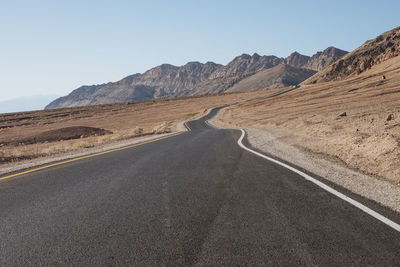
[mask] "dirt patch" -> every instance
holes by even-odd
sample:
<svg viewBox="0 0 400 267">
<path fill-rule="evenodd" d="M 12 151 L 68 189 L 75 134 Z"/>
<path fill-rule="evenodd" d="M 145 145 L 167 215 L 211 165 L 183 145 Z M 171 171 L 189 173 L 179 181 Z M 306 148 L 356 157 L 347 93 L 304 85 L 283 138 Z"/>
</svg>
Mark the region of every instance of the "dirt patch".
<svg viewBox="0 0 400 267">
<path fill-rule="evenodd" d="M 108 134 L 112 134 L 112 132 L 104 129 L 92 127 L 80 126 L 74 126 L 70 127 L 67 127 L 54 130 L 47 131 L 40 134 L 32 139 L 35 142 L 52 142 L 56 141 L 76 139 L 80 138 L 84 138 L 92 136 L 100 136 Z"/>
<path fill-rule="evenodd" d="M 30 160 L 34 158 L 42 156 L 43 155 L 38 155 L 34 157 L 29 155 L 25 156 L 14 156 L 8 157 L 6 156 L 0 157 L 0 164 L 2 164 L 16 162 L 28 160 Z"/>
<path fill-rule="evenodd" d="M 102 136 L 108 134 L 112 134 L 112 132 L 104 129 L 92 127 L 80 126 L 74 126 L 70 127 L 61 128 L 53 130 L 46 131 L 35 136 L 28 138 L 14 141 L 8 144 L 15 145 L 20 145 L 40 143 L 53 142 L 76 139 L 85 138 L 93 136 Z"/>
</svg>

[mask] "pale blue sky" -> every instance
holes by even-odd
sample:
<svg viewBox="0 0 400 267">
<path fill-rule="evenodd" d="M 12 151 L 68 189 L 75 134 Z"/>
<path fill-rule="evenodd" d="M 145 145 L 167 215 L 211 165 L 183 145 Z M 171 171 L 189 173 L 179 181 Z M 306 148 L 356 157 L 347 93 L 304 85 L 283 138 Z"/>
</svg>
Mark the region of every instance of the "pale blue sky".
<svg viewBox="0 0 400 267">
<path fill-rule="evenodd" d="M 245 53 L 273 54 L 284 57 L 295 51 L 308 55 L 332 45 L 349 51 L 359 46 L 365 41 L 399 25 L 400 1 L 233 1 L 204 1 L 120 1 L 116 0 L 76 1 L 72 0 L 64 1 L 17 1 L 0 1 L 0 100 L 23 96 L 42 94 L 52 94 L 63 95 L 84 84 L 95 84 L 118 80 L 128 75 L 146 70 L 162 63 L 181 65 L 189 61 L 212 61 L 225 64 L 238 55 Z"/>
</svg>

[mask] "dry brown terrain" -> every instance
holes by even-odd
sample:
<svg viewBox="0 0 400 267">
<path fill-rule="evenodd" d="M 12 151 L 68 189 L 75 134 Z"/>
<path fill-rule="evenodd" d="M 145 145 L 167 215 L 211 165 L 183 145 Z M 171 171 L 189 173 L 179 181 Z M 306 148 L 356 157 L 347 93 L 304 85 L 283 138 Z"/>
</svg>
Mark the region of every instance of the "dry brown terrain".
<svg viewBox="0 0 400 267">
<path fill-rule="evenodd" d="M 229 127 L 241 127 L 265 129 L 277 136 L 280 140 L 322 157 L 342 163 L 400 186 L 400 57 L 398 56 L 377 65 L 359 75 L 352 76 L 345 80 L 305 85 L 289 93 L 277 97 L 246 101 L 227 108 L 218 119 L 217 124 Z"/>
<path fill-rule="evenodd" d="M 254 128 L 267 130 L 282 141 L 299 148 L 318 157 L 337 162 L 400 186 L 400 28 L 395 28 L 367 42 L 342 58 L 337 60 L 303 83 L 301 87 L 281 95 L 273 97 L 270 96 L 294 87 L 287 88 L 208 96 L 92 106 L 0 115 L 0 160 L 1 168 L 16 162 L 42 157 L 50 157 L 69 152 L 112 144 L 130 139 L 176 131 L 178 122 L 196 117 L 204 113 L 207 109 L 227 104 L 231 104 L 215 122 L 226 127 Z M 259 78 L 238 84 L 251 90 L 265 86 L 263 72 Z"/>
<path fill-rule="evenodd" d="M 178 122 L 198 116 L 208 109 L 213 107 L 245 100 L 264 95 L 270 94 L 270 92 L 257 92 L 185 98 L 179 99 L 147 101 L 143 102 L 103 105 L 38 111 L 18 113 L 0 114 L 0 163 L 2 168 L 21 161 L 58 155 L 69 152 L 73 152 L 88 148 L 101 146 L 139 137 L 158 134 L 172 131 L 176 131 L 176 126 Z"/>
</svg>

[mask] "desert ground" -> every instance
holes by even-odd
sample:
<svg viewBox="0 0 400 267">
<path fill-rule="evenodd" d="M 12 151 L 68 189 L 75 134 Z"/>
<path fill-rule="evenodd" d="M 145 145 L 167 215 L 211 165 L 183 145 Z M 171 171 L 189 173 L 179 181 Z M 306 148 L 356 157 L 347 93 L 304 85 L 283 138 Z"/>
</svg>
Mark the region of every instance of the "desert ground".
<svg viewBox="0 0 400 267">
<path fill-rule="evenodd" d="M 33 160 L 53 157 L 65 154 L 75 153 L 123 142 L 130 140 L 176 131 L 177 123 L 200 116 L 210 108 L 227 104 L 231 104 L 271 94 L 271 91 L 257 91 L 259 92 L 240 93 L 160 100 L 129 103 L 58 109 L 16 113 L 0 114 L 0 167 L 5 168 L 11 165 L 22 164 Z"/>
<path fill-rule="evenodd" d="M 226 108 L 221 114 L 215 123 L 227 127 L 255 128 L 265 130 L 274 135 L 281 141 L 323 158 L 339 163 L 397 185 L 400 186 L 400 57 L 395 57 L 382 63 L 359 75 L 355 75 L 340 81 L 321 83 L 310 85 L 303 85 L 299 88 L 289 93 L 272 98 L 246 100 Z"/>
</svg>

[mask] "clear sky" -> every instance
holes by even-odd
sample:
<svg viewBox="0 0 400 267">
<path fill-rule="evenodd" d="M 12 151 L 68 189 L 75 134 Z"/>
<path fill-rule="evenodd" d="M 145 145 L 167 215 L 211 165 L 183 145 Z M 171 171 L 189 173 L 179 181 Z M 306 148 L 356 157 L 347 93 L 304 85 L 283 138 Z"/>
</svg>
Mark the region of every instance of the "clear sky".
<svg viewBox="0 0 400 267">
<path fill-rule="evenodd" d="M 254 1 L 217 0 L 179 1 L 175 0 L 155 1 L 148 0 L 138 1 L 100 0 L 36 1 L 0 0 L 0 101 L 16 97 L 43 94 L 52 94 L 63 95 L 84 84 L 95 84 L 118 80 L 133 73 L 142 72 L 150 68 L 163 63 L 182 65 L 189 61 L 212 61 L 225 64 L 239 54 L 256 52 L 262 55 L 274 55 L 284 57 L 295 51 L 308 55 L 332 45 L 345 50 L 351 51 L 365 41 L 399 25 L 400 1 L 339 1 Z"/>
</svg>

